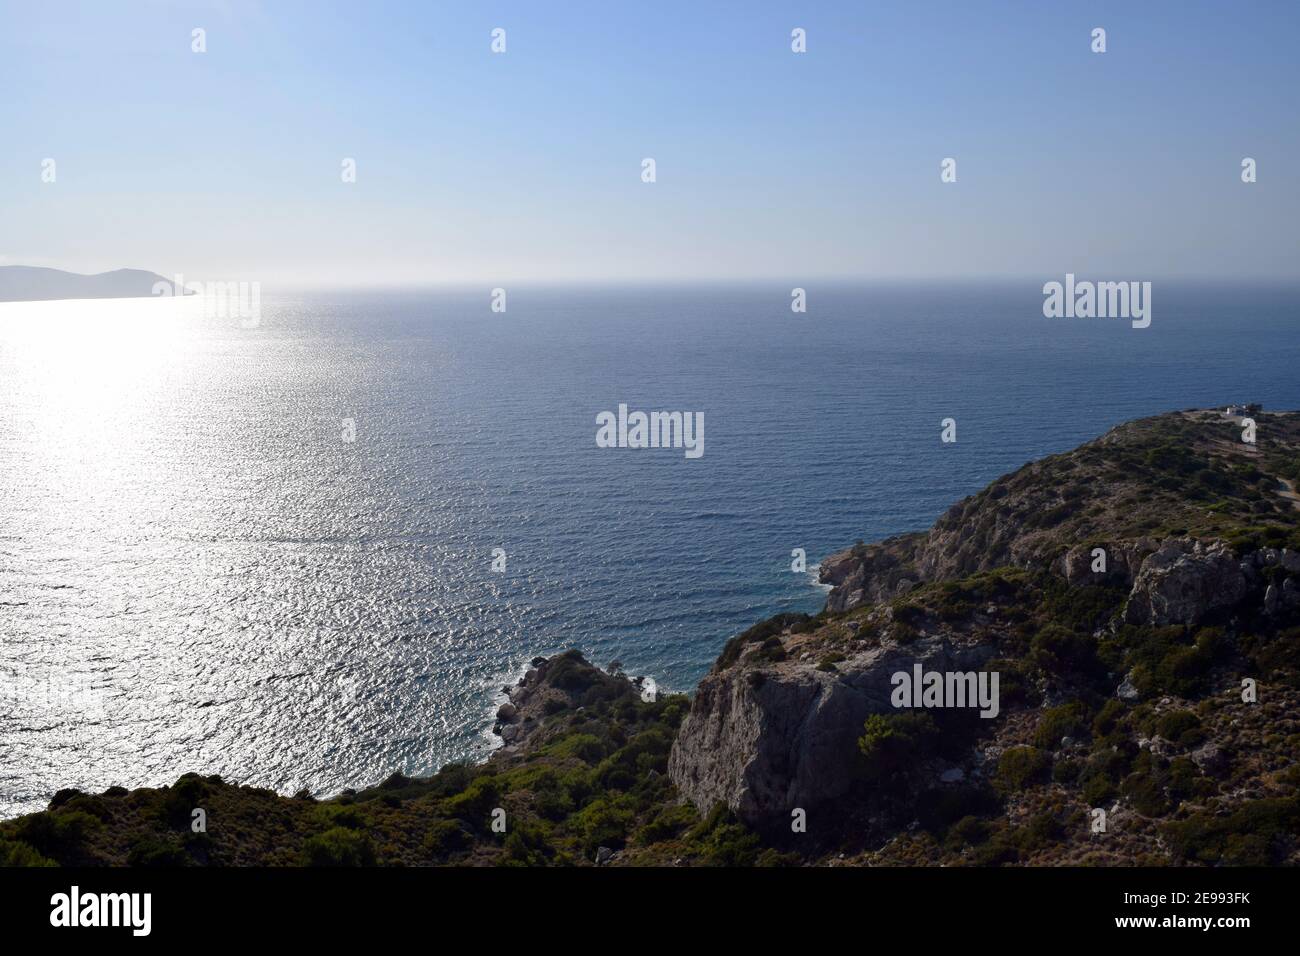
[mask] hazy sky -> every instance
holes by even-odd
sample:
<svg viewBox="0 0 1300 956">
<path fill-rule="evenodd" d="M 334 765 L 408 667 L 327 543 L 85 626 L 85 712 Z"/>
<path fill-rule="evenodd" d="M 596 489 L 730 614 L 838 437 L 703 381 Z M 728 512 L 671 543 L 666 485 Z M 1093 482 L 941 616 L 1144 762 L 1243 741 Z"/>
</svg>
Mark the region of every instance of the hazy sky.
<svg viewBox="0 0 1300 956">
<path fill-rule="evenodd" d="M 1300 276 L 1300 9 L 1300 2 L 1171 2 L 711 2 L 528 0 L 524 2 L 83 2 L 0 0 L 0 264 L 28 263 L 91 271 L 129 266 L 198 279 L 330 284 L 587 278 L 1059 276 L 1067 271 L 1104 278 Z M 958 182 L 940 183 L 940 160 L 956 157 Z M 808 53 L 791 53 L 791 28 L 806 28 Z M 1107 53 L 1090 52 L 1090 30 L 1107 29 Z M 1240 162 L 1255 157 L 1259 182 L 1242 184 Z M 356 158 L 357 183 L 340 182 L 343 158 Z M 192 28 L 206 29 L 207 53 L 191 53 Z M 488 48 L 493 27 L 506 29 L 507 53 Z M 642 158 L 656 159 L 658 182 L 641 182 Z M 43 159 L 55 159 L 57 182 L 41 182 Z"/>
</svg>

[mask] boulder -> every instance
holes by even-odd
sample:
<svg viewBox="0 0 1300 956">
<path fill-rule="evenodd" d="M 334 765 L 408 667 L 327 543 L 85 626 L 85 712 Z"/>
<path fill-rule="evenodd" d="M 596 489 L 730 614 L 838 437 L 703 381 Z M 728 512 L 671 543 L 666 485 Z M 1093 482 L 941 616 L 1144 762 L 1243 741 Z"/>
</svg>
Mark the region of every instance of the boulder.
<svg viewBox="0 0 1300 956">
<path fill-rule="evenodd" d="M 1211 742 L 1204 744 L 1192 752 L 1190 756 L 1192 761 L 1203 771 L 1212 775 L 1216 774 L 1225 768 L 1228 762 L 1227 754 L 1216 744 Z"/>
</svg>

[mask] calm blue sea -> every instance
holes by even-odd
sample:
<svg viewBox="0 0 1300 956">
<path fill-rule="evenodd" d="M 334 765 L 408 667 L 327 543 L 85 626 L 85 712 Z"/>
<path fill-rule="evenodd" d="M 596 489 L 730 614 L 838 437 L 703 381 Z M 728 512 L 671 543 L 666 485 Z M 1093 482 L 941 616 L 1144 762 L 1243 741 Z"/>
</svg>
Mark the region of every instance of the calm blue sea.
<svg viewBox="0 0 1300 956">
<path fill-rule="evenodd" d="M 1135 331 L 1126 320 L 1044 319 L 1040 279 L 1023 283 L 842 286 L 806 282 L 729 286 L 509 288 L 506 313 L 490 312 L 488 288 L 287 295 L 264 289 L 258 326 L 188 314 L 161 314 L 162 301 L 8 304 L 0 312 L 0 817 L 42 807 L 57 788 L 158 785 L 190 769 L 280 790 L 332 792 L 487 754 L 497 694 L 536 656 L 576 645 L 601 665 L 616 660 L 670 690 L 691 690 L 729 636 L 778 610 L 815 611 L 825 598 L 812 575 L 791 572 L 791 549 L 805 548 L 810 563 L 852 543 L 928 526 L 949 504 L 1030 459 L 1070 448 L 1129 418 L 1180 408 L 1256 400 L 1270 409 L 1300 408 L 1300 319 L 1296 287 L 1154 283 L 1151 328 Z M 596 415 L 619 407 L 705 413 L 705 453 L 597 448 Z M 790 312 L 791 285 L 807 288 L 808 313 Z M 940 421 L 956 419 L 958 443 L 940 443 Z M 492 572 L 495 548 L 505 551 L 505 572 Z"/>
</svg>

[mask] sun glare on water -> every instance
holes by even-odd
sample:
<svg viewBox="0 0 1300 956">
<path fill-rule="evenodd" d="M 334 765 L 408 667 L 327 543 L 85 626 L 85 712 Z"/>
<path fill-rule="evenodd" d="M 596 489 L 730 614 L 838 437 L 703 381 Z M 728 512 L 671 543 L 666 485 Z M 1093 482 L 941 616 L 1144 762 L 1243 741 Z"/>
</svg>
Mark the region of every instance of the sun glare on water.
<svg viewBox="0 0 1300 956">
<path fill-rule="evenodd" d="M 31 414 L 30 421 L 8 421 L 10 429 L 27 431 L 24 437 L 42 446 L 49 455 L 85 462 L 92 456 L 101 465 L 111 462 L 130 446 L 132 433 L 149 424 L 144 416 L 156 413 L 164 390 L 182 387 L 193 345 L 200 328 L 196 321 L 200 314 L 192 300 L 160 299 L 82 300 L 0 304 L 0 365 L 10 382 L 0 382 L 0 389 L 19 389 L 40 400 L 24 404 L 22 411 Z"/>
<path fill-rule="evenodd" d="M 180 413 L 201 364 L 198 360 L 206 326 L 194 300 L 141 299 L 0 303 L 0 465 L 7 461 L 21 472 L 21 493 L 9 506 L 25 514 L 29 531 L 44 538 L 50 548 L 59 539 L 78 552 L 88 546 L 84 531 L 93 527 L 95 538 L 132 537 L 158 521 L 158 490 L 183 478 L 178 472 L 194 464 L 193 450 L 176 446 L 178 440 L 189 445 L 189 434 L 172 419 Z"/>
</svg>

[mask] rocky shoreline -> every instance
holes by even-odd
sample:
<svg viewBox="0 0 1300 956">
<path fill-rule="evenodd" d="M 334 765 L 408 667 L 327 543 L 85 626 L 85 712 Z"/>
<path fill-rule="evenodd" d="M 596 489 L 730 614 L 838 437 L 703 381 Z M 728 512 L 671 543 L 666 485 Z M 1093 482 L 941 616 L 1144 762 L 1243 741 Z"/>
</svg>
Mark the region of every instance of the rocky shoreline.
<svg viewBox="0 0 1300 956">
<path fill-rule="evenodd" d="M 114 865 L 899 865 L 1300 864 L 1300 509 L 1285 491 L 1300 477 L 1300 413 L 1257 414 L 1259 445 L 1238 442 L 1239 420 L 1207 409 L 1132 421 L 1073 451 L 1031 463 L 949 508 L 929 530 L 853 547 L 821 562 L 821 580 L 832 588 L 821 614 L 781 614 L 730 640 L 693 696 L 649 694 L 617 666 L 595 667 L 574 650 L 534 661 L 497 710 L 494 730 L 503 743 L 479 766 L 453 765 L 426 779 L 392 776 L 377 786 L 320 801 L 305 793 L 293 798 L 190 774 L 169 788 L 58 793 L 46 812 L 0 823 L 0 862 Z M 991 676 L 1000 696 L 993 708 L 902 706 L 895 695 L 898 674 Z M 206 831 L 188 827 L 196 808 L 205 811 Z"/>
</svg>

